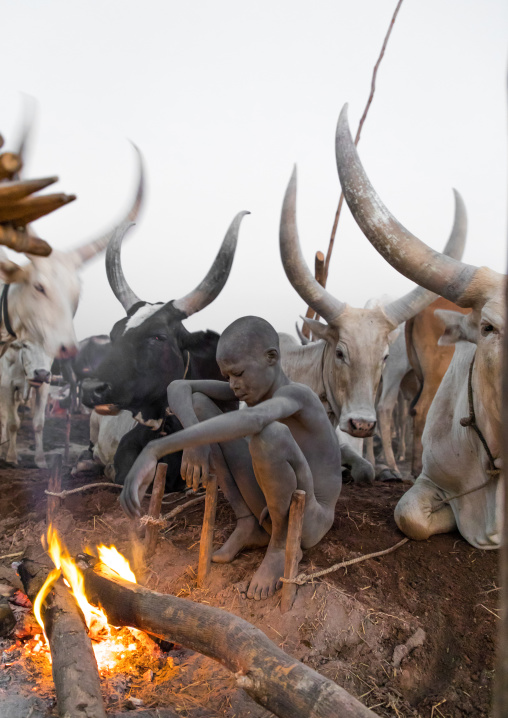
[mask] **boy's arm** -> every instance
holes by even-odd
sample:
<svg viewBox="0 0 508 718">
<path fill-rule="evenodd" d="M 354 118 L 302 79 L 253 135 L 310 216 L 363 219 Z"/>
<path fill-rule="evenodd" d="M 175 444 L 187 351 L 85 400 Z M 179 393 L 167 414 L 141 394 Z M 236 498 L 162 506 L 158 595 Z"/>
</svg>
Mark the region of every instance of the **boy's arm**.
<svg viewBox="0 0 508 718">
<path fill-rule="evenodd" d="M 186 448 L 231 440 L 259 433 L 264 427 L 273 422 L 293 415 L 302 408 L 302 402 L 294 392 L 290 395 L 279 396 L 260 403 L 259 405 L 237 412 L 226 413 L 191 426 L 173 434 L 150 442 L 137 458 L 128 474 L 119 500 L 126 513 L 132 518 L 139 516 L 141 511 L 140 502 L 153 479 L 157 462 L 163 456 Z"/>
<path fill-rule="evenodd" d="M 168 385 L 167 394 L 169 408 L 177 417 L 185 429 L 199 423 L 194 408 L 192 394 L 198 392 L 212 399 L 230 401 L 236 397 L 227 382 L 211 380 L 175 380 Z M 211 471 L 210 460 L 210 445 L 189 447 L 183 452 L 181 467 L 181 475 L 188 487 L 196 491 L 202 482 L 205 486 Z"/>
</svg>

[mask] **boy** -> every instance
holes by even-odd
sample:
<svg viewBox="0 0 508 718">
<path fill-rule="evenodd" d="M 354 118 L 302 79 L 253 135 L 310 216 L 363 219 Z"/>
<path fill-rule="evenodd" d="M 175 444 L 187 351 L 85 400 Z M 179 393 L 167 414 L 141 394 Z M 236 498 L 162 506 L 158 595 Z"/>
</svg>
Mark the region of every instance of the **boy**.
<svg viewBox="0 0 508 718">
<path fill-rule="evenodd" d="M 258 600 L 274 595 L 284 571 L 285 549 L 290 501 L 294 490 L 298 488 L 306 492 L 302 540 L 302 548 L 312 547 L 321 540 L 333 523 L 335 507 L 341 488 L 341 459 L 338 438 L 317 395 L 309 387 L 289 381 L 281 367 L 278 335 L 270 324 L 261 318 L 249 316 L 237 320 L 224 331 L 217 346 L 217 361 L 223 375 L 230 383 L 208 380 L 181 380 L 172 382 L 168 389 L 169 406 L 185 427 L 181 432 L 150 442 L 132 466 L 120 498 L 124 510 L 131 518 L 140 515 L 140 502 L 153 478 L 158 458 L 183 449 L 182 477 L 196 489 L 201 481 L 205 484 L 211 472 L 216 473 L 220 487 L 234 510 L 237 520 L 236 528 L 226 542 L 212 557 L 214 562 L 230 562 L 242 549 L 268 545 L 265 556 L 246 591 L 248 597 Z M 223 414 L 213 401 L 235 399 L 246 402 L 248 409 Z"/>
</svg>

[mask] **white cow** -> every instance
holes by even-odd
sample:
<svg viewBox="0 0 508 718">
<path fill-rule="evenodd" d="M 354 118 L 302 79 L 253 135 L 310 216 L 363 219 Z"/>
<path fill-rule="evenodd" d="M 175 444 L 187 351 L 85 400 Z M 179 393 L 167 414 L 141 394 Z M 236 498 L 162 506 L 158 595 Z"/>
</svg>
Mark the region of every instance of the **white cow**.
<svg viewBox="0 0 508 718">
<path fill-rule="evenodd" d="M 340 179 L 345 198 L 363 233 L 388 262 L 404 275 L 464 308 L 473 308 L 470 314 L 439 313 L 447 325 L 444 337 L 457 342 L 453 358 L 431 405 L 423 435 L 423 468 L 413 487 L 400 499 L 395 511 L 395 518 L 401 530 L 413 539 L 423 540 L 434 534 L 458 529 L 465 539 L 475 547 L 485 549 L 497 548 L 500 544 L 502 521 L 502 482 L 498 471 L 500 467 L 502 342 L 505 329 L 505 308 L 504 293 L 506 277 L 486 267 L 479 268 L 447 257 L 431 249 L 400 225 L 377 196 L 361 164 L 348 127 L 347 112 L 345 107 L 339 119 L 337 131 L 337 151 Z M 483 444 L 477 432 L 485 439 Z"/>
<path fill-rule="evenodd" d="M 0 437 L 0 456 L 10 463 L 18 465 L 17 436 L 20 425 L 18 411 L 20 404 L 28 402 L 30 393 L 33 392 L 35 399 L 33 409 L 33 426 L 35 437 L 35 463 L 40 468 L 47 468 L 43 447 L 43 434 L 46 406 L 50 385 L 52 357 L 46 354 L 40 346 L 32 342 L 15 340 L 6 350 L 0 360 L 0 422 L 1 426 Z"/>
<path fill-rule="evenodd" d="M 78 347 L 72 319 L 79 303 L 80 283 L 78 271 L 84 264 L 106 248 L 113 232 L 108 232 L 99 238 L 85 243 L 73 250 L 64 252 L 55 250 L 47 257 L 30 256 L 29 263 L 21 266 L 7 258 L 4 250 L 0 248 L 0 350 L 16 339 L 29 340 L 40 345 L 48 355 L 64 359 L 74 355 Z M 127 216 L 127 220 L 134 220 L 138 213 L 143 196 L 144 178 L 141 156 L 138 150 L 139 176 L 137 194 Z"/>
<path fill-rule="evenodd" d="M 418 287 L 402 297 L 385 305 L 368 308 L 354 308 L 335 298 L 316 281 L 305 262 L 300 247 L 296 223 L 296 170 L 287 188 L 282 210 L 280 228 L 280 247 L 283 266 L 292 285 L 303 299 L 326 323 L 305 319 L 317 341 L 301 346 L 295 340 L 289 341 L 287 335 L 282 337 L 281 352 L 282 367 L 289 378 L 308 385 L 320 396 L 336 426 L 344 433 L 362 439 L 373 435 L 376 425 L 375 399 L 394 330 L 431 303 L 436 298 L 433 293 Z M 467 226 L 465 207 L 459 194 L 455 191 L 455 221 L 445 251 L 450 256 L 461 256 L 465 242 Z"/>
<path fill-rule="evenodd" d="M 119 443 L 124 436 L 136 426 L 137 422 L 133 417 L 131 412 L 123 410 L 116 415 L 99 415 L 94 409 L 90 416 L 90 448 L 81 455 L 72 471 L 73 475 L 82 472 L 94 471 L 103 473 L 109 480 L 114 481 L 115 477 L 114 459 Z"/>
</svg>

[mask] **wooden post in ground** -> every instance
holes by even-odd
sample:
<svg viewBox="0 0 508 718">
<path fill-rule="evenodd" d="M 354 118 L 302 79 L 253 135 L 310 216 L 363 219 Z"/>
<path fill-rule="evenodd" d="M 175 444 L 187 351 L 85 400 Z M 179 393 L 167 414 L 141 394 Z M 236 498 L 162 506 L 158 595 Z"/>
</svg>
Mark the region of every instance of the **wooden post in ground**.
<svg viewBox="0 0 508 718">
<path fill-rule="evenodd" d="M 297 489 L 292 496 L 289 514 L 288 535 L 287 533 L 285 560 L 284 578 L 288 579 L 292 579 L 296 577 L 298 573 L 298 567 L 301 556 L 301 539 L 306 496 L 305 491 Z M 297 584 L 291 583 L 283 583 L 281 602 L 281 612 L 284 613 L 291 609 L 296 595 L 297 588 Z"/>
<path fill-rule="evenodd" d="M 167 464 L 163 463 L 158 463 L 152 489 L 152 493 L 148 512 L 149 516 L 155 520 L 159 519 L 161 510 L 162 500 L 164 492 L 167 468 Z M 151 557 L 155 551 L 156 546 L 159 533 L 159 526 L 155 523 L 148 522 L 146 526 L 145 536 L 144 553 L 145 559 Z"/>
<path fill-rule="evenodd" d="M 326 279 L 324 267 L 325 259 L 324 255 L 321 251 L 317 251 L 315 257 L 315 278 L 321 286 L 325 286 Z M 308 339 L 310 339 L 310 329 L 305 323 L 302 328 L 302 334 Z M 315 313 L 313 309 L 309 306 L 306 313 L 306 318 L 312 319 L 315 317 Z"/>
<path fill-rule="evenodd" d="M 61 484 L 62 462 L 62 458 L 61 454 L 56 454 L 52 457 L 51 470 L 48 486 L 48 491 L 57 492 L 61 492 L 62 489 Z M 62 499 L 58 497 L 49 495 L 47 501 L 47 515 L 46 522 L 48 526 L 54 522 L 57 515 L 58 511 L 62 504 Z"/>
<path fill-rule="evenodd" d="M 66 413 L 66 424 L 65 437 L 64 456 L 64 460 L 66 464 L 69 460 L 70 443 L 71 423 L 71 408 Z"/>
<path fill-rule="evenodd" d="M 205 509 L 200 544 L 197 583 L 197 587 L 203 587 L 210 574 L 212 553 L 213 551 L 213 534 L 215 523 L 218 489 L 217 480 L 216 476 L 209 476 L 206 488 Z"/>
</svg>

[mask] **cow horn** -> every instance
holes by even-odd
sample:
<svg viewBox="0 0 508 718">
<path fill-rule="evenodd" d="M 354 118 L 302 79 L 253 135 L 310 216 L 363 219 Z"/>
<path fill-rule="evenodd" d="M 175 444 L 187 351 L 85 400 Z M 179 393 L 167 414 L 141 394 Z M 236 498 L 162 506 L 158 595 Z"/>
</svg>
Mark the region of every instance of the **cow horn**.
<svg viewBox="0 0 508 718">
<path fill-rule="evenodd" d="M 125 278 L 122 267 L 121 260 L 121 248 L 124 237 L 126 233 L 135 223 L 126 221 L 116 229 L 111 239 L 108 244 L 106 254 L 106 272 L 111 289 L 127 313 L 134 304 L 141 301 L 139 297 L 132 291 Z"/>
<path fill-rule="evenodd" d="M 417 287 L 409 293 L 385 306 L 384 311 L 389 320 L 395 325 L 399 324 L 410 319 L 436 299 L 436 294 L 420 287 Z M 457 260 L 461 260 L 465 246 L 467 234 L 467 215 L 464 202 L 459 192 L 454 189 L 455 209 L 454 222 L 450 236 L 442 254 Z"/>
<path fill-rule="evenodd" d="M 75 259 L 78 266 L 91 259 L 106 248 L 118 225 L 115 225 L 114 229 L 106 233 L 97 239 L 87 242 L 81 246 L 69 252 Z M 126 217 L 120 225 L 128 221 L 134 222 L 138 215 L 143 198 L 144 192 L 144 165 L 142 156 L 140 151 L 134 143 L 132 143 L 137 155 L 139 176 L 137 192 L 133 203 Z"/>
<path fill-rule="evenodd" d="M 204 279 L 193 291 L 177 300 L 170 303 L 188 317 L 193 314 L 203 309 L 212 302 L 221 292 L 229 276 L 235 253 L 240 225 L 244 216 L 251 213 L 245 210 L 236 215 L 229 228 L 222 243 L 221 247 L 210 269 Z"/>
<path fill-rule="evenodd" d="M 413 235 L 396 220 L 379 198 L 364 171 L 350 133 L 347 116 L 347 105 L 345 105 L 339 117 L 336 135 L 336 154 L 338 171 L 343 193 L 354 218 L 367 238 L 378 252 L 399 272 L 423 287 L 461 305 L 461 300 L 477 268 L 435 251 Z"/>
<path fill-rule="evenodd" d="M 19 180 L 21 172 L 25 163 L 25 155 L 28 142 L 33 129 L 36 106 L 36 100 L 32 96 L 24 94 L 23 97 L 23 115 L 24 115 L 21 135 L 18 142 L 18 146 L 15 152 L 20 158 L 22 163 L 21 168 L 13 177 L 14 180 Z"/>
<path fill-rule="evenodd" d="M 280 227 L 280 253 L 285 272 L 291 284 L 301 297 L 317 314 L 321 316 L 330 324 L 344 311 L 346 304 L 338 300 L 326 291 L 315 279 L 309 269 L 302 255 L 296 221 L 296 200 L 297 174 L 295 166 L 287 188 L 282 207 Z"/>
</svg>

